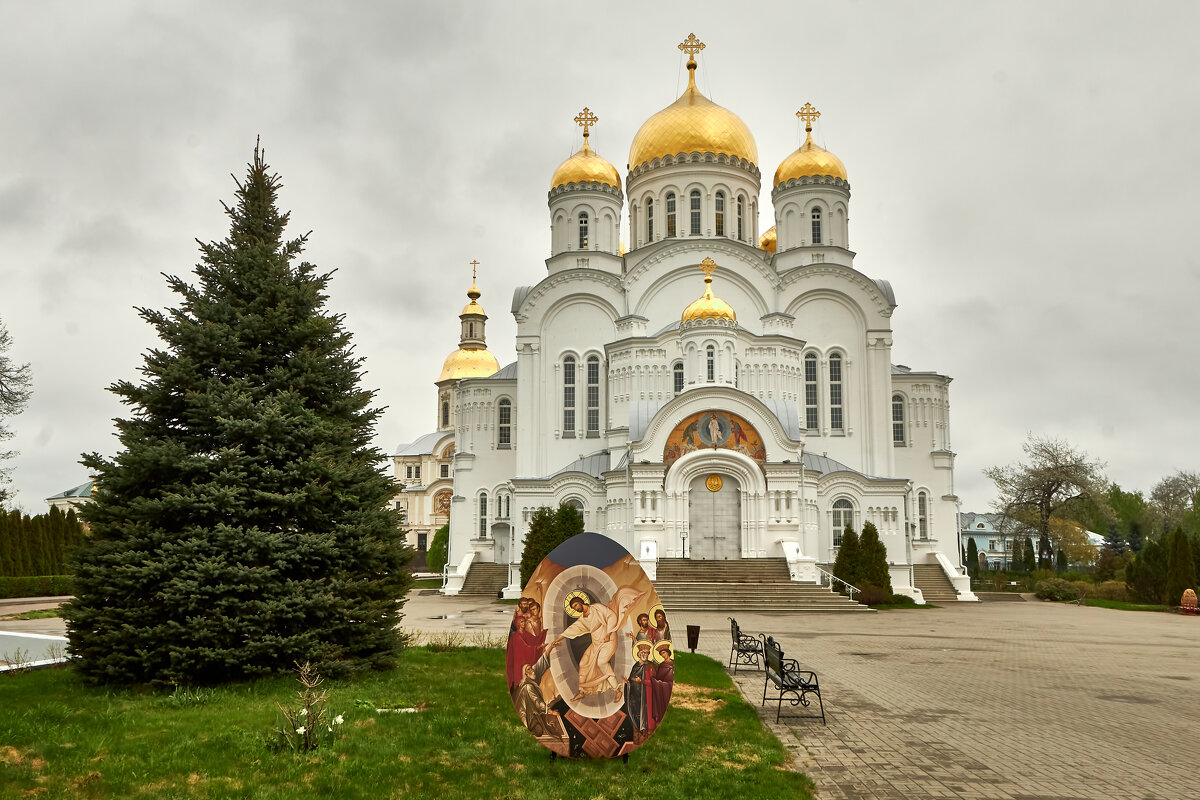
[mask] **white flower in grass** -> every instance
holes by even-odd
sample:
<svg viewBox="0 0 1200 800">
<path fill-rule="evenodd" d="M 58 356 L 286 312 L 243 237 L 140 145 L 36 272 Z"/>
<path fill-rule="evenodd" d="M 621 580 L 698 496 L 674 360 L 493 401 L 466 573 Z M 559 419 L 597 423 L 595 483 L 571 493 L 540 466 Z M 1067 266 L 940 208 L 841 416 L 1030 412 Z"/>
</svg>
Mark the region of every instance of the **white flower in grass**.
<svg viewBox="0 0 1200 800">
<path fill-rule="evenodd" d="M 343 716 L 339 714 L 333 720 L 334 724 L 338 725 L 343 724 L 344 720 Z"/>
<path fill-rule="evenodd" d="M 302 716 L 307 716 L 308 712 L 308 708 L 302 708 L 298 713 Z"/>
<path fill-rule="evenodd" d="M 297 734 L 302 734 L 306 733 L 306 728 L 305 726 L 301 726 L 295 729 Z"/>
<path fill-rule="evenodd" d="M 333 729 L 332 727 L 328 727 L 327 730 L 332 733 Z"/>
</svg>

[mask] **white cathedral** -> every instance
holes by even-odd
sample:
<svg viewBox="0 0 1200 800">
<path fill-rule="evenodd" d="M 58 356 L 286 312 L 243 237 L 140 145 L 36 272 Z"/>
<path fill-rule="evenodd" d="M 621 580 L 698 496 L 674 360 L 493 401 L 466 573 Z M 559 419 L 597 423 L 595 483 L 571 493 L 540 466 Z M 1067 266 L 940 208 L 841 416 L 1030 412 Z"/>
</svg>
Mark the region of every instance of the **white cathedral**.
<svg viewBox="0 0 1200 800">
<path fill-rule="evenodd" d="M 398 491 L 396 503 L 422 550 L 434 530 L 450 522 L 446 594 L 457 594 L 473 567 L 507 568 L 506 597 L 519 596 L 519 561 L 531 513 L 540 506 L 574 505 L 587 529 L 605 534 L 634 554 L 653 579 L 659 558 L 738 559 L 786 557 L 793 581 L 818 583 L 831 568 L 844 527 L 873 522 L 885 542 L 894 591 L 922 598 L 913 573 L 934 568 L 952 583 L 961 599 L 974 599 L 960 563 L 949 417 L 949 377 L 891 363 L 893 287 L 856 269 L 848 235 L 850 188 L 844 163 L 811 140 L 815 108 L 804 106 L 807 140 L 777 166 L 770 186 L 775 226 L 759 236 L 760 169 L 756 141 L 741 118 L 700 94 L 695 82 L 697 40 L 691 36 L 679 47 L 688 54 L 688 86 L 678 100 L 645 121 L 631 143 L 626 180 L 587 144 L 595 116 L 583 109 L 583 147 L 553 172 L 548 194 L 552 242 L 544 279 L 514 291 L 511 309 L 517 323 L 516 361 L 502 368 L 486 348 L 484 311 L 474 282 L 463 310 L 460 348 L 448 356 L 438 381 L 437 430 L 399 447 L 393 457 Z M 623 213 L 628 213 L 629 250 L 620 241 Z"/>
</svg>

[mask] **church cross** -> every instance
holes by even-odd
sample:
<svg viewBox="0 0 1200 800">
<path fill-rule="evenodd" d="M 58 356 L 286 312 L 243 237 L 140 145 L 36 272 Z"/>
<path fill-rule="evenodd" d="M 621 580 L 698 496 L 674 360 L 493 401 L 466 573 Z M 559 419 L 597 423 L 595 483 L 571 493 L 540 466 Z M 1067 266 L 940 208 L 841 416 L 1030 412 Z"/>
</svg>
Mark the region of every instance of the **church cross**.
<svg viewBox="0 0 1200 800">
<path fill-rule="evenodd" d="M 710 258 L 706 257 L 701 264 L 699 268 L 703 271 L 706 277 L 706 281 L 711 281 L 711 275 L 717 268 L 717 264 Z"/>
<path fill-rule="evenodd" d="M 810 103 L 806 103 L 802 109 L 796 112 L 796 116 L 805 121 L 805 128 L 806 132 L 811 132 L 812 128 L 812 122 L 821 116 L 820 112 L 814 107 Z"/>
<path fill-rule="evenodd" d="M 476 269 L 480 262 L 473 260 L 469 262 L 473 268 L 473 284 L 476 279 Z"/>
<path fill-rule="evenodd" d="M 589 135 L 589 129 L 598 122 L 598 117 L 586 106 L 580 114 L 573 119 L 578 124 L 583 127 L 584 131 L 583 135 L 586 142 Z"/>
<path fill-rule="evenodd" d="M 707 46 L 695 37 L 694 33 L 690 33 L 686 40 L 678 45 L 678 49 L 688 54 L 690 62 L 694 62 L 695 55 Z"/>
</svg>

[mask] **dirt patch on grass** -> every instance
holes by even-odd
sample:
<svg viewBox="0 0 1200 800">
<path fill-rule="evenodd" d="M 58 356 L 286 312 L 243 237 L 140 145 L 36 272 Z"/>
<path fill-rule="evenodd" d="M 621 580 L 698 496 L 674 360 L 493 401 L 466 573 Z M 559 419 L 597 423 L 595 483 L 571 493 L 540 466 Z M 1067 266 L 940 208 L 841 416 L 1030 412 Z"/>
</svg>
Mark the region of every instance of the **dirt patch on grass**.
<svg viewBox="0 0 1200 800">
<path fill-rule="evenodd" d="M 743 770 L 753 767 L 761 760 L 759 754 L 752 752 L 746 752 L 730 751 L 712 746 L 706 746 L 699 751 L 700 760 L 719 765 L 727 769 L 738 770 Z"/>
<path fill-rule="evenodd" d="M 19 765 L 24 763 L 24 758 L 16 748 L 11 746 L 0 747 L 0 763 L 15 765 Z"/>
<path fill-rule="evenodd" d="M 712 696 L 713 690 L 685 684 L 675 684 L 671 695 L 670 706 L 684 709 L 701 711 L 707 713 L 711 713 L 725 706 L 726 701 L 722 698 Z"/>
<path fill-rule="evenodd" d="M 79 790 L 94 783 L 102 778 L 102 773 L 95 771 L 91 771 L 86 774 L 75 777 L 71 782 L 72 789 Z"/>
</svg>

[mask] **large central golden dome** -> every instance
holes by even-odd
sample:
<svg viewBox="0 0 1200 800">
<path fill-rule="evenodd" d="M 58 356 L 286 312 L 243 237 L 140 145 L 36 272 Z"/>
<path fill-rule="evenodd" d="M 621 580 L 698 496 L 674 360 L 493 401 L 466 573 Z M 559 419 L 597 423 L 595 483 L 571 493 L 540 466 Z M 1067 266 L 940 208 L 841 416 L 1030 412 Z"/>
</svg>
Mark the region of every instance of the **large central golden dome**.
<svg viewBox="0 0 1200 800">
<path fill-rule="evenodd" d="M 695 152 L 721 154 L 743 159 L 757 165 L 758 155 L 755 141 L 748 127 L 736 114 L 714 103 L 698 91 L 695 80 L 696 61 L 689 59 L 687 66 L 689 73 L 689 85 L 677 101 L 649 118 L 640 128 L 632 141 L 628 166 L 632 169 L 660 157 Z"/>
</svg>

